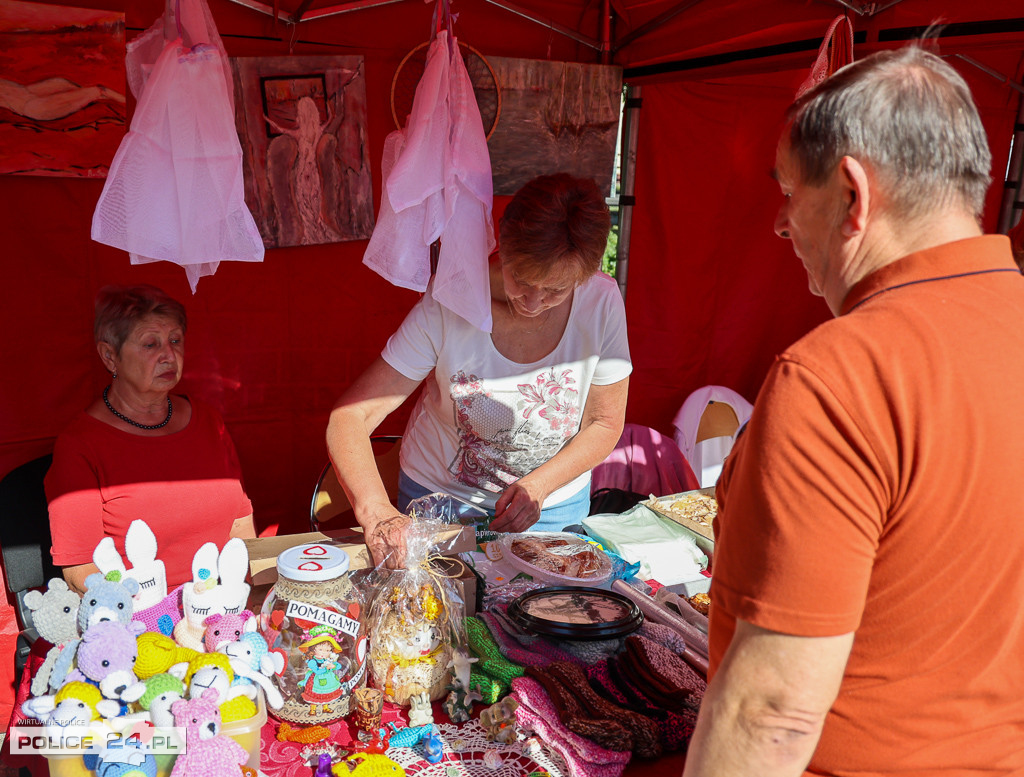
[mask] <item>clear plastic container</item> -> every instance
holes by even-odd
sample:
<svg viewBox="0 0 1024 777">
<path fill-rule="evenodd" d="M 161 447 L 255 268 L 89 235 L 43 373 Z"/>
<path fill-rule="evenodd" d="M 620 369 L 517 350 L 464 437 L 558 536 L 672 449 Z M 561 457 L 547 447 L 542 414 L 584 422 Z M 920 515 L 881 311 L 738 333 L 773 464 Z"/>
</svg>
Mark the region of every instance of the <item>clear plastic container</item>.
<svg viewBox="0 0 1024 777">
<path fill-rule="evenodd" d="M 249 756 L 246 765 L 250 768 L 258 771 L 260 763 L 261 730 L 267 719 L 267 707 L 262 692 L 258 696 L 257 714 L 247 719 L 229 722 L 222 725 L 221 734 L 229 736 L 246 750 Z M 86 768 L 81 755 L 47 755 L 47 763 L 51 777 L 94 777 L 95 772 Z M 155 756 L 157 768 L 157 777 L 169 777 L 177 756 L 167 755 Z"/>
<path fill-rule="evenodd" d="M 612 563 L 605 553 L 595 546 L 572 534 L 560 532 L 526 532 L 502 535 L 498 542 L 503 556 L 510 565 L 539 581 L 556 585 L 599 586 L 608 581 L 612 573 Z"/>
<path fill-rule="evenodd" d="M 349 578 L 349 559 L 345 550 L 329 542 L 296 546 L 285 551 L 277 559 L 278 581 L 267 596 L 260 614 L 260 630 L 272 651 L 281 651 L 286 661 L 283 673 L 272 678 L 284 699 L 283 707 L 272 711 L 274 717 L 304 725 L 328 723 L 348 715 L 353 690 L 366 684 L 367 631 L 363 623 L 364 602 Z"/>
</svg>

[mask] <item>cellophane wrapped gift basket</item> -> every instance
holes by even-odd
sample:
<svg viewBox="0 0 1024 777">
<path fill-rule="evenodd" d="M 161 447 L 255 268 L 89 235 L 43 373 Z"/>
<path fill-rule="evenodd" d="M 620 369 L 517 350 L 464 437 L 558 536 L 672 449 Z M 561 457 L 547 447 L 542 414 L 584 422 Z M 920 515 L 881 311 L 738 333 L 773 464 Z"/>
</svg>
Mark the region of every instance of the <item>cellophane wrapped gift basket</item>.
<svg viewBox="0 0 1024 777">
<path fill-rule="evenodd" d="M 446 695 L 451 679 L 451 663 L 456 650 L 465 650 L 465 636 L 463 624 L 464 604 L 450 578 L 430 565 L 430 555 L 436 551 L 436 535 L 448 525 L 433 514 L 414 514 L 414 518 L 407 535 L 406 568 L 392 571 L 380 584 L 369 614 L 370 644 L 369 660 L 373 685 L 382 691 L 386 700 L 404 706 L 417 702 L 438 700 Z"/>
</svg>

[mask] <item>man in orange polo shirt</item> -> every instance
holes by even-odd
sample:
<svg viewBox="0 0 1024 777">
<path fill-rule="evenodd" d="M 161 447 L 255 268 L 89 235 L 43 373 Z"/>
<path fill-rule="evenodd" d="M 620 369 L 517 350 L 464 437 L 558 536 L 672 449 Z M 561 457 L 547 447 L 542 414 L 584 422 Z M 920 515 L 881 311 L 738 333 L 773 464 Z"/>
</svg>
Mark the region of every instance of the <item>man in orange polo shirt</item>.
<svg viewBox="0 0 1024 777">
<path fill-rule="evenodd" d="M 711 613 L 711 677 L 685 767 L 687 777 L 799 775 L 1024 775 L 1024 479 L 1019 472 L 1024 455 L 1024 284 L 1005 236 L 982 236 L 978 221 L 989 179 L 991 153 L 968 87 L 952 67 L 916 45 L 855 62 L 796 100 L 778 148 L 776 174 L 784 199 L 775 226 L 805 265 L 812 293 L 823 296 L 835 316 L 778 356 L 720 481 Z"/>
</svg>

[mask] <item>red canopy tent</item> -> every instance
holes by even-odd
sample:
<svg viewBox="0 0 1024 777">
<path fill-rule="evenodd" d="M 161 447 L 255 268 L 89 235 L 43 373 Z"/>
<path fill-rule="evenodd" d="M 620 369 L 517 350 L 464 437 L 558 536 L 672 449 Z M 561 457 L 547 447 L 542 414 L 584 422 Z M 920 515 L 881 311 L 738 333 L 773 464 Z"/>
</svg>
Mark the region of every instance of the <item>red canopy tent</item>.
<svg viewBox="0 0 1024 777">
<path fill-rule="evenodd" d="M 807 73 L 830 20 L 851 6 L 856 56 L 905 42 L 934 20 L 946 22 L 941 51 L 971 58 L 951 60 L 973 88 L 988 128 L 995 162 L 985 227 L 995 231 L 1010 143 L 1018 108 L 1024 23 L 1018 0 L 862 2 L 775 0 L 455 0 L 456 34 L 486 55 L 619 64 L 629 85 L 641 87 L 635 125 L 637 133 L 626 302 L 634 364 L 627 420 L 668 431 L 672 417 L 690 391 L 709 383 L 728 385 L 753 399 L 774 355 L 829 315 L 823 302 L 807 294 L 804 274 L 789 245 L 771 232 L 780 194 L 769 174 L 784 109 Z M 238 447 L 259 530 L 265 533 L 301 531 L 313 486 L 326 459 L 324 429 L 333 400 L 376 355 L 417 296 L 389 285 L 360 264 L 366 241 L 269 250 L 262 264 L 225 263 L 191 295 L 182 269 L 164 263 L 131 267 L 125 253 L 90 241 L 90 223 L 102 181 L 0 175 L 3 356 L 0 474 L 49 451 L 59 430 L 107 383 L 91 340 L 92 298 L 104 283 L 155 283 L 186 303 L 191 321 L 183 389 L 220 407 Z M 428 36 L 433 5 L 419 0 L 269 0 L 208 0 L 228 52 L 232 56 L 355 54 L 364 55 L 374 196 L 379 199 L 383 139 L 393 128 L 388 98 L 393 74 L 404 55 Z M 79 6 L 125 11 L 128 39 L 148 27 L 164 10 L 161 0 L 76 0 Z M 13 618 L 0 612 L 9 643 L 0 635 L 0 655 L 11 655 Z M 399 413 L 381 431 L 400 433 L 406 416 Z M 0 688 L 0 720 L 7 716 Z"/>
</svg>

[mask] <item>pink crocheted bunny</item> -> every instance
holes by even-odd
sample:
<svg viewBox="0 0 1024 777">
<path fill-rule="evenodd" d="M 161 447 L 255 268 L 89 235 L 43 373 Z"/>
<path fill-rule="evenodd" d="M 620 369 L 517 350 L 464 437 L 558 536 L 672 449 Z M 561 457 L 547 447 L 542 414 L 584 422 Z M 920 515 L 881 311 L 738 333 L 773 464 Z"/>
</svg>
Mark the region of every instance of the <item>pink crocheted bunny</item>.
<svg viewBox="0 0 1024 777">
<path fill-rule="evenodd" d="M 247 763 L 249 756 L 245 749 L 228 736 L 220 734 L 221 718 L 218 703 L 219 694 L 214 688 L 208 688 L 199 699 L 176 701 L 172 706 L 176 726 L 186 728 L 186 751 L 176 759 L 170 777 L 238 777 L 241 767 Z"/>
</svg>

